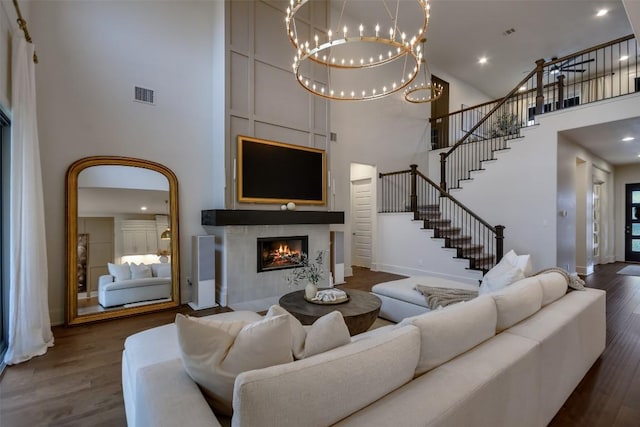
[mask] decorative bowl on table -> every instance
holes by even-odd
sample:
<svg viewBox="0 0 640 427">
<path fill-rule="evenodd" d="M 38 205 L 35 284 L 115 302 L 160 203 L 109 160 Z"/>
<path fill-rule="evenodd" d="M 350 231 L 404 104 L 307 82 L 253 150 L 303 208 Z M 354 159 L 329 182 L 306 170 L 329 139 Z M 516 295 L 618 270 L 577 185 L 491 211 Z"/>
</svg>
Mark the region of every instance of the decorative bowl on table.
<svg viewBox="0 0 640 427">
<path fill-rule="evenodd" d="M 349 301 L 349 296 L 346 292 L 339 289 L 331 288 L 319 290 L 313 298 L 307 298 L 305 295 L 305 300 L 311 303 L 323 305 L 340 304 Z"/>
</svg>

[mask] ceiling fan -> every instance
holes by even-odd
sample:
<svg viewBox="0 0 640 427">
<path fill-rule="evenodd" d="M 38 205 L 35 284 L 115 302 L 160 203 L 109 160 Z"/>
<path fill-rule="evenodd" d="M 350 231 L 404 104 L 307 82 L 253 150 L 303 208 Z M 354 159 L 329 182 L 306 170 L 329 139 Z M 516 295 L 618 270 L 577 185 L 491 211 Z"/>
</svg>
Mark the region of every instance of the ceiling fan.
<svg viewBox="0 0 640 427">
<path fill-rule="evenodd" d="M 571 58 L 567 60 L 560 63 L 555 64 L 549 67 L 546 71 L 547 74 L 553 75 L 561 73 L 583 73 L 587 70 L 583 68 L 575 68 L 581 65 L 592 62 L 596 59 L 592 58 L 576 62 L 572 62 L 577 58 Z M 552 57 L 550 61 L 555 61 L 558 57 Z"/>
</svg>

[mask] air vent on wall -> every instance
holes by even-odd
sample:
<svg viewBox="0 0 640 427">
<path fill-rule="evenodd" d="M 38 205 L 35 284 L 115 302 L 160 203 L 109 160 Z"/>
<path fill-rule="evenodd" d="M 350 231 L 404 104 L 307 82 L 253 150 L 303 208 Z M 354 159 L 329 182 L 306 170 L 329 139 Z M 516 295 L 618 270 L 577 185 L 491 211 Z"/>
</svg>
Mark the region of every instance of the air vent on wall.
<svg viewBox="0 0 640 427">
<path fill-rule="evenodd" d="M 153 105 L 155 104 L 155 91 L 152 89 L 145 88 L 137 86 L 134 86 L 134 99 L 135 101 Z"/>
</svg>

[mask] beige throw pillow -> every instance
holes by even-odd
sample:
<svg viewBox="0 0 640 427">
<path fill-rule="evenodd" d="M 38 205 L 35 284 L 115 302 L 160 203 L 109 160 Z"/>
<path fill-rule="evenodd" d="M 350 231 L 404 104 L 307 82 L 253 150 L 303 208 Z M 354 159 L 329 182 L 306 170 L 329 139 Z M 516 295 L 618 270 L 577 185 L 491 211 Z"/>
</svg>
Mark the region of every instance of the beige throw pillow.
<svg viewBox="0 0 640 427">
<path fill-rule="evenodd" d="M 236 376 L 242 372 L 290 362 L 293 360 L 291 350 L 291 334 L 288 317 L 282 315 L 268 318 L 252 323 L 241 321 L 218 321 L 210 319 L 202 319 L 176 314 L 176 322 L 178 339 L 182 361 L 186 372 L 201 388 L 210 401 L 215 412 L 224 415 L 232 415 L 233 386 Z"/>
<path fill-rule="evenodd" d="M 311 326 L 304 327 L 301 322 L 283 308 L 277 305 L 270 307 L 266 315 L 266 318 L 279 315 L 286 315 L 289 319 L 292 336 L 292 351 L 295 359 L 301 359 L 315 355 L 349 343 L 351 342 L 351 338 L 342 314 L 338 311 L 334 311 L 317 319 Z"/>
<path fill-rule="evenodd" d="M 349 332 L 342 315 L 339 311 L 335 311 L 323 316 L 316 320 L 307 332 L 305 343 L 304 357 L 309 357 L 350 343 L 351 339 Z"/>
</svg>

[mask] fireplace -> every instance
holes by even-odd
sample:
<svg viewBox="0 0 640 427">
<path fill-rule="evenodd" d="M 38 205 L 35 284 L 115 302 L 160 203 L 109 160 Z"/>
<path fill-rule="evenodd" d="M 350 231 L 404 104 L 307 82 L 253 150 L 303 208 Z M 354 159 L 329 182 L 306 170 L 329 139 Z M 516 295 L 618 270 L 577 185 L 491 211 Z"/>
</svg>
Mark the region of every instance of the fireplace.
<svg viewBox="0 0 640 427">
<path fill-rule="evenodd" d="M 288 237 L 270 237 L 257 239 L 257 269 L 258 273 L 263 272 L 297 267 L 301 261 L 301 257 L 302 253 L 308 253 L 308 236 L 292 236 Z"/>
</svg>

